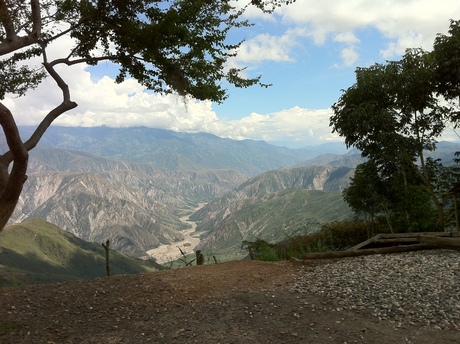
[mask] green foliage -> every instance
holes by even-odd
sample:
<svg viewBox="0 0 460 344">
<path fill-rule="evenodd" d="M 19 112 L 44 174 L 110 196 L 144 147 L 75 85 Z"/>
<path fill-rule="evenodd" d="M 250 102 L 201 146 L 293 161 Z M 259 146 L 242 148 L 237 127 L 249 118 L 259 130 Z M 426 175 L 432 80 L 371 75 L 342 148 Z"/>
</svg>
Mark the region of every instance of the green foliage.
<svg viewBox="0 0 460 344">
<path fill-rule="evenodd" d="M 324 246 L 328 248 L 331 251 L 338 251 L 348 249 L 368 239 L 374 235 L 369 229 L 371 223 L 364 221 L 344 221 L 340 222 L 336 222 L 324 225 L 321 230 L 324 234 Z"/>
<path fill-rule="evenodd" d="M 0 96 L 4 96 L 5 92 L 22 94 L 29 88 L 35 87 L 44 76 L 42 72 L 22 63 L 34 55 L 43 55 L 45 65 L 84 63 L 94 65 L 101 61 L 110 61 L 120 66 L 116 81 L 121 82 L 128 76 L 136 79 L 148 89 L 161 93 L 169 93 L 173 91 L 183 96 L 190 95 L 196 99 L 208 99 L 218 102 L 223 101 L 227 96 L 222 84 L 224 80 L 238 87 L 248 87 L 260 83 L 260 76 L 253 78 L 245 78 L 241 76 L 243 69 L 233 68 L 225 72 L 225 65 L 228 58 L 234 56 L 241 42 L 228 43 L 228 34 L 231 29 L 251 26 L 248 21 L 240 18 L 250 4 L 267 12 L 284 3 L 288 5 L 291 1 L 277 0 L 254 2 L 239 8 L 230 1 L 184 0 L 155 1 L 151 0 L 116 1 L 94 0 L 44 0 L 40 2 L 40 21 L 35 21 L 30 5 L 19 6 L 13 2 L 7 2 L 5 15 L 1 18 L 0 41 L 6 46 L 11 34 L 8 23 L 12 22 L 13 28 L 38 26 L 35 36 L 30 35 L 29 39 L 32 49 L 20 54 L 15 54 L 1 62 L 2 69 L 2 83 L 0 89 Z M 53 61 L 47 61 L 45 49 L 49 45 L 64 36 L 70 36 L 74 41 L 74 46 L 60 58 Z"/>
<path fill-rule="evenodd" d="M 437 223 L 441 230 L 444 226 L 444 211 L 440 193 L 448 190 L 441 190 L 436 180 L 444 177 L 440 174 L 446 171 L 424 157 L 425 151 L 435 151 L 437 140 L 451 120 L 457 126 L 459 116 L 458 106 L 449 100 L 458 95 L 459 74 L 458 43 L 460 39 L 459 21 L 451 21 L 450 36 L 438 35 L 435 44 L 435 52 L 427 53 L 421 49 L 407 49 L 401 60 L 356 69 L 356 83 L 345 91 L 333 107 L 334 115 L 329 119 L 334 131 L 344 137 L 348 146 L 354 146 L 362 151 L 362 155 L 368 158 L 373 167 L 359 170 L 350 189 L 345 192 L 345 199 L 354 209 L 372 215 L 385 211 L 388 218 L 398 217 L 397 221 L 404 222 L 408 229 L 433 226 L 426 218 L 433 215 L 432 206 L 437 209 Z M 364 199 L 360 199 L 358 195 L 359 190 L 366 182 L 370 182 L 368 187 L 363 188 Z"/>
<path fill-rule="evenodd" d="M 367 240 L 370 236 L 374 235 L 369 222 L 363 221 L 342 221 L 338 222 L 334 222 L 321 226 L 321 230 L 315 233 L 306 235 L 296 235 L 282 242 L 274 244 L 258 239 L 252 242 L 246 241 L 243 242 L 243 247 L 252 252 L 255 259 L 271 261 L 285 260 L 291 257 L 300 258 L 306 253 L 330 251 L 344 250 Z M 381 227 L 379 231 L 385 231 L 385 228 Z"/>
<path fill-rule="evenodd" d="M 242 247 L 248 250 L 251 259 L 257 258 L 258 260 L 271 261 L 282 260 L 278 254 L 277 250 L 276 245 L 267 242 L 261 239 L 258 239 L 253 242 L 247 241 L 242 241 Z"/>
<path fill-rule="evenodd" d="M 361 213 L 369 214 L 371 218 L 372 218 L 384 208 L 384 204 L 386 201 L 382 191 L 384 187 L 383 183 L 380 179 L 378 173 L 377 166 L 371 160 L 357 166 L 354 175 L 351 179 L 350 186 L 343 191 L 344 199 L 353 210 L 356 213 Z"/>
<path fill-rule="evenodd" d="M 0 99 L 4 99 L 7 93 L 16 94 L 20 96 L 24 95 L 27 90 L 36 88 L 40 82 L 44 79 L 46 75 L 40 67 L 32 68 L 19 64 L 20 61 L 29 59 L 33 57 L 41 54 L 41 49 L 33 48 L 20 53 L 15 53 L 8 59 L 4 60 L 0 60 L 0 69 L 1 73 L 0 88 Z"/>
<path fill-rule="evenodd" d="M 448 99 L 454 99 L 460 97 L 460 20 L 451 20 L 448 35 L 438 34 L 435 40 L 433 53 L 437 62 L 436 75 L 435 79 L 436 83 L 437 91 Z M 458 122 L 460 112 L 456 111 L 453 116 L 454 122 Z"/>
<path fill-rule="evenodd" d="M 435 140 L 442 132 L 446 125 L 445 120 L 446 108 L 440 104 L 433 91 L 434 70 L 431 55 L 420 49 L 408 49 L 401 61 L 395 61 L 384 64 L 377 64 L 356 70 L 356 83 L 345 91 L 339 99 L 333 106 L 334 114 L 330 120 L 331 125 L 335 131 L 344 137 L 348 146 L 354 146 L 361 150 L 364 156 L 372 158 L 379 165 L 400 165 L 406 161 L 412 161 L 420 154 L 423 149 L 432 149 Z"/>
</svg>

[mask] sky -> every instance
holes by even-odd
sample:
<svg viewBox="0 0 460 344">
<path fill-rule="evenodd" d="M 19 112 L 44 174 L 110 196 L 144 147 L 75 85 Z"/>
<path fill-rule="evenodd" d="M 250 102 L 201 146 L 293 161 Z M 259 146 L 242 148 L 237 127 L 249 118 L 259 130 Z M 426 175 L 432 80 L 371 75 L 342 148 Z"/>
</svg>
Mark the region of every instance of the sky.
<svg viewBox="0 0 460 344">
<path fill-rule="evenodd" d="M 297 0 L 294 4 L 280 7 L 273 14 L 267 15 L 256 9 L 250 9 L 244 16 L 256 25 L 230 33 L 229 40 L 245 40 L 236 57 L 229 61 L 229 66 L 247 67 L 245 73 L 250 77 L 261 75 L 263 83 L 272 84 L 268 89 L 257 86 L 244 89 L 228 88 L 229 98 L 222 104 L 181 98 L 174 95 L 165 96 L 145 91 L 135 80 L 129 79 L 120 84 L 114 83 L 115 71 L 113 66 L 105 62 L 93 67 L 82 65 L 58 68 L 69 87 L 72 99 L 80 105 L 59 118 L 53 124 L 67 126 L 101 126 L 120 127 L 143 126 L 185 132 L 205 132 L 232 139 L 253 139 L 293 148 L 344 140 L 333 133 L 329 125 L 329 118 L 332 114 L 331 106 L 338 100 L 343 90 L 353 85 L 355 78 L 354 69 L 391 60 L 399 60 L 406 49 L 421 47 L 430 51 L 437 33 L 447 33 L 450 19 L 460 19 L 460 0 Z M 36 125 L 50 109 L 61 102 L 61 96 L 53 80 L 48 79 L 36 89 L 19 98 L 7 98 L 3 103 L 10 108 L 19 125 Z M 67 53 L 71 43 L 68 39 L 51 48 L 50 57 L 59 57 Z M 443 139 L 450 140 L 459 139 L 451 128 L 445 132 Z"/>
</svg>

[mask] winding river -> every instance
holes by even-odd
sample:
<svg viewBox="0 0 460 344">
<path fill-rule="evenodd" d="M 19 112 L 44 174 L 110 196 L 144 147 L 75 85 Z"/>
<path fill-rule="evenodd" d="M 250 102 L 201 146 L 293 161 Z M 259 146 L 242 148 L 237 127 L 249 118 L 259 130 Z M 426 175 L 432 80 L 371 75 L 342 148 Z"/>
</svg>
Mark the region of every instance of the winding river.
<svg viewBox="0 0 460 344">
<path fill-rule="evenodd" d="M 194 212 L 200 209 L 205 204 L 201 204 L 191 212 L 179 218 L 181 222 L 191 225 L 191 228 L 182 231 L 184 238 L 182 241 L 173 242 L 173 243 L 165 245 L 161 245 L 158 247 L 147 251 L 148 256 L 152 257 L 156 259 L 157 263 L 162 264 L 170 262 L 175 260 L 181 257 L 182 255 L 179 248 L 186 254 L 194 253 L 194 248 L 199 244 L 200 240 L 199 235 L 196 231 L 197 224 L 194 222 L 189 220 L 189 216 Z"/>
</svg>

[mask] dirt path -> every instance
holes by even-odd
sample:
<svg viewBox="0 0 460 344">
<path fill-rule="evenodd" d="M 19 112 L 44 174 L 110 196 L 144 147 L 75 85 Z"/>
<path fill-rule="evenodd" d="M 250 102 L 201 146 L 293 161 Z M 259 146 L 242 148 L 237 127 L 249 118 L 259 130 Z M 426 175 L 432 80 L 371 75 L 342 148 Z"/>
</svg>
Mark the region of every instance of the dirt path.
<svg viewBox="0 0 460 344">
<path fill-rule="evenodd" d="M 179 220 L 191 226 L 192 227 L 181 232 L 184 234 L 184 240 L 172 243 L 168 245 L 161 245 L 154 249 L 147 251 L 147 254 L 151 257 L 155 258 L 158 263 L 162 264 L 170 262 L 176 260 L 182 256 L 179 248 L 186 254 L 190 254 L 194 252 L 194 248 L 200 243 L 199 233 L 196 233 L 196 229 L 197 225 L 195 222 L 189 220 L 189 216 L 201 208 L 206 204 L 203 203 L 189 213 L 179 218 Z"/>
</svg>

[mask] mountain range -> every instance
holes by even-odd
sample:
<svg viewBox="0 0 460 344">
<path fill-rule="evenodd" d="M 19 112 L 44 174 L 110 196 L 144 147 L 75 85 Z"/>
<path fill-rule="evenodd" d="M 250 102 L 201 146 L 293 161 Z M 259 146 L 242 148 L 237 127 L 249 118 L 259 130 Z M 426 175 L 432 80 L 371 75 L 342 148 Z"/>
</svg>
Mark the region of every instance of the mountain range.
<svg viewBox="0 0 460 344">
<path fill-rule="evenodd" d="M 312 165 L 270 171 L 249 179 L 238 187 L 230 191 L 220 198 L 212 201 L 193 214 L 190 218 L 198 223 L 197 230 L 205 233 L 197 248 L 205 251 L 236 252 L 241 245 L 242 240 L 251 241 L 261 239 L 271 242 L 281 241 L 292 235 L 306 234 L 319 230 L 322 223 L 346 219 L 352 217 L 352 212 L 343 200 L 340 190 L 348 186 L 350 178 L 355 170 L 350 167 L 335 167 L 324 165 Z"/>
<path fill-rule="evenodd" d="M 342 144 L 292 149 L 274 146 L 262 141 L 223 139 L 213 135 L 200 133 L 194 134 L 147 128 L 81 128 L 51 127 L 37 147 L 30 152 L 29 176 L 10 225 L 37 218 L 50 222 L 86 241 L 103 242 L 109 239 L 113 248 L 127 254 L 139 257 L 144 256 L 148 250 L 182 240 L 190 224 L 180 221 L 186 215 L 196 222 L 201 241 L 198 247 L 205 251 L 220 251 L 234 254 L 241 245 L 241 241 L 257 238 L 268 240 L 280 240 L 297 233 L 317 230 L 322 223 L 351 217 L 351 212 L 342 199 L 341 190 L 347 186 L 356 166 L 364 160 L 357 151 L 345 149 Z M 24 138 L 32 131 L 32 127 L 20 127 L 21 134 Z M 447 145 L 444 149 L 446 159 L 456 146 Z"/>
<path fill-rule="evenodd" d="M 226 169 L 236 170 L 249 176 L 253 176 L 269 170 L 295 165 L 312 158 L 323 152 L 321 146 L 298 149 L 292 149 L 271 145 L 263 141 L 247 140 L 235 140 L 223 138 L 207 133 L 184 133 L 167 130 L 141 127 L 123 128 L 95 127 L 88 128 L 62 127 L 51 126 L 47 131 L 39 144 L 43 147 L 47 147 L 81 151 L 97 156 L 132 162 L 154 163 L 155 167 L 172 171 L 188 171 Z M 332 146 L 327 144 L 328 153 L 333 149 L 339 151 L 345 151 L 344 145 L 340 143 Z M 21 127 L 20 132 L 26 138 L 33 132 L 34 128 L 30 127 Z"/>
</svg>

